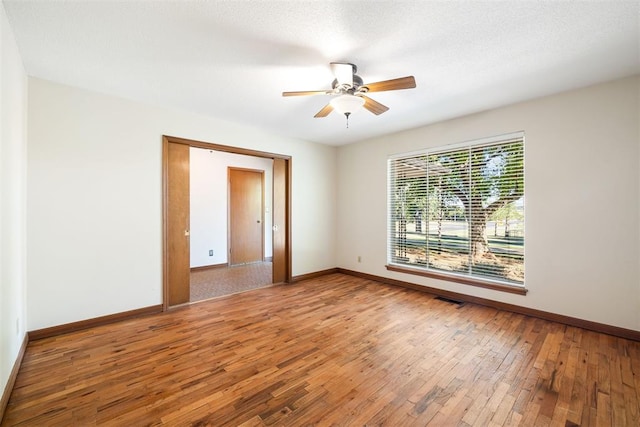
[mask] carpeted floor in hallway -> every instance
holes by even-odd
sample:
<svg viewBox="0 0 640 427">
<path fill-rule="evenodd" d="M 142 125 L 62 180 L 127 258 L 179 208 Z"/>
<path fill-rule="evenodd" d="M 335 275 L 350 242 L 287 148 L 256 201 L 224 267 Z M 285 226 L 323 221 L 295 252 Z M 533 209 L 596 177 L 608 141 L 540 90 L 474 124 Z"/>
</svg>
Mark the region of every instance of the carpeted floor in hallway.
<svg viewBox="0 0 640 427">
<path fill-rule="evenodd" d="M 258 288 L 268 286 L 272 284 L 272 262 L 260 262 L 238 266 L 213 268 L 191 272 L 190 281 L 190 302 L 199 301 L 224 295 L 227 295 Z"/>
</svg>

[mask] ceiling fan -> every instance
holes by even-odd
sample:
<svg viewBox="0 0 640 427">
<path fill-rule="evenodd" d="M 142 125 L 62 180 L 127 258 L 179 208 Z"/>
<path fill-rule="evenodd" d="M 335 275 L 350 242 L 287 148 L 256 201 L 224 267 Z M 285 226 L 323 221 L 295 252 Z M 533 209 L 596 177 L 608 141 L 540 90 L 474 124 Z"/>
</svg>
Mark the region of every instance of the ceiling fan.
<svg viewBox="0 0 640 427">
<path fill-rule="evenodd" d="M 388 111 L 388 107 L 366 96 L 367 93 L 415 88 L 416 84 L 413 76 L 404 77 L 372 83 L 364 84 L 362 78 L 356 74 L 357 70 L 356 64 L 333 62 L 329 64 L 335 77 L 331 90 L 283 92 L 282 96 L 333 95 L 333 99 L 313 117 L 318 118 L 326 117 L 334 110 L 345 115 L 347 119 L 347 127 L 349 116 L 356 110 L 363 107 L 374 114 L 378 115 Z"/>
</svg>

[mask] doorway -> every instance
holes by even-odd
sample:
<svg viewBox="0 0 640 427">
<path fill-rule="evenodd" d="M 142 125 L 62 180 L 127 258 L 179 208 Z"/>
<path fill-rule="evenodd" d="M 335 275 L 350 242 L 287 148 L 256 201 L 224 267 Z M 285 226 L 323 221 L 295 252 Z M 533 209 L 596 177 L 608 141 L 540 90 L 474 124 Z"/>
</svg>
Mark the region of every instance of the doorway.
<svg viewBox="0 0 640 427">
<path fill-rule="evenodd" d="M 188 150 L 192 147 L 264 158 L 273 159 L 272 175 L 273 191 L 270 219 L 272 223 L 270 239 L 272 243 L 272 255 L 271 275 L 273 283 L 288 283 L 291 278 L 290 227 L 290 181 L 291 157 L 278 154 L 255 151 L 167 136 L 163 136 L 163 305 L 165 309 L 189 302 L 189 280 L 186 279 L 190 273 L 189 250 L 190 229 L 184 218 L 189 218 L 189 184 L 187 179 L 185 184 L 185 171 L 188 178 L 189 167 Z M 263 234 L 264 212 L 257 223 L 258 219 L 254 218 L 255 224 L 260 225 Z M 186 148 L 187 154 L 176 159 L 175 152 L 183 153 Z M 264 244 L 260 250 L 260 257 L 264 257 Z M 229 257 L 229 265 L 233 261 Z M 184 194 L 187 194 L 186 204 Z M 185 240 L 187 254 L 185 255 Z M 173 296 L 180 295 L 179 299 Z"/>
</svg>

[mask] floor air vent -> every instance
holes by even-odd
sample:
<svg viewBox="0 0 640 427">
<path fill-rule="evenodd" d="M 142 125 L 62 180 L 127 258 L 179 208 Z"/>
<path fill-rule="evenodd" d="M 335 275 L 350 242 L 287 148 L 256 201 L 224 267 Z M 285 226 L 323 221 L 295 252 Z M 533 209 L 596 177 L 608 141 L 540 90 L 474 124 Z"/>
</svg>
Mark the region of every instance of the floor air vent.
<svg viewBox="0 0 640 427">
<path fill-rule="evenodd" d="M 460 306 L 465 303 L 462 301 L 460 301 L 440 296 L 436 296 L 435 299 L 453 304 Z"/>
</svg>

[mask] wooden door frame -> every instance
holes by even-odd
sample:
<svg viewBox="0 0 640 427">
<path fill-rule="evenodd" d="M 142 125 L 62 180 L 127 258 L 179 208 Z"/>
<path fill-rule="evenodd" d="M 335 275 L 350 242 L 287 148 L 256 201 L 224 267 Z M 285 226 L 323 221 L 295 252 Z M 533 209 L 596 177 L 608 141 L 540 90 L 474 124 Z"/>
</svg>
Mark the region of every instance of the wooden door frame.
<svg viewBox="0 0 640 427">
<path fill-rule="evenodd" d="M 292 278 L 291 263 L 291 177 L 292 163 L 291 156 L 242 148 L 223 145 L 171 136 L 162 135 L 162 212 L 163 216 L 162 221 L 163 232 L 162 237 L 163 267 L 163 311 L 169 310 L 168 299 L 169 292 L 168 283 L 169 248 L 168 229 L 168 162 L 169 143 L 181 144 L 192 147 L 258 157 L 283 160 L 285 164 L 284 201 L 284 241 L 285 283 L 290 283 Z"/>
</svg>

